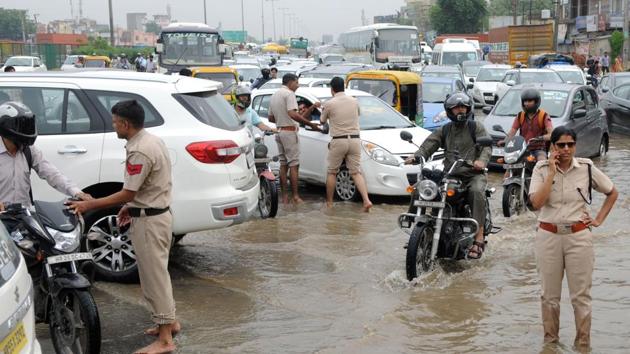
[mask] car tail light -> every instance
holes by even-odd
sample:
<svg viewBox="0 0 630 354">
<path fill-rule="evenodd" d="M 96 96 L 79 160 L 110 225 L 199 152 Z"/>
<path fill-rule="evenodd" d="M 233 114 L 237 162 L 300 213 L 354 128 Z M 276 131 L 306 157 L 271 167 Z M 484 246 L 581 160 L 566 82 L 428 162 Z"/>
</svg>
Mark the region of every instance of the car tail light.
<svg viewBox="0 0 630 354">
<path fill-rule="evenodd" d="M 239 214 L 238 209 L 237 207 L 231 207 L 233 208 L 228 208 L 223 210 L 224 217 L 227 217 L 236 216 Z"/>
<path fill-rule="evenodd" d="M 197 160 L 203 163 L 214 164 L 218 164 L 220 163 L 227 164 L 232 162 L 239 157 L 241 153 L 241 149 L 235 142 L 228 140 L 220 140 L 216 141 L 210 141 L 190 143 L 185 149 Z"/>
</svg>

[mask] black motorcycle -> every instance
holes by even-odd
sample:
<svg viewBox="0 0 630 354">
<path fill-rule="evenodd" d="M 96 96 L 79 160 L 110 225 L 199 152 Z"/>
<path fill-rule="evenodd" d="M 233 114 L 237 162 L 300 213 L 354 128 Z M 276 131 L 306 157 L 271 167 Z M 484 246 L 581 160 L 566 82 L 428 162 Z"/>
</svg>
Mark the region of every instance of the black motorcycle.
<svg viewBox="0 0 630 354">
<path fill-rule="evenodd" d="M 100 353 L 101 337 L 100 320 L 96 304 L 90 291 L 91 283 L 82 271 L 83 266 L 93 259 L 91 253 L 79 253 L 82 241 L 83 223 L 81 218 L 69 212 L 63 202 L 52 203 L 35 201 L 34 208 L 27 208 L 19 204 L 8 205 L 5 212 L 0 213 L 0 219 L 10 231 L 10 235 L 22 253 L 26 261 L 29 273 L 33 279 L 35 296 L 35 314 L 37 322 L 48 323 L 54 348 L 57 353 L 84 353 L 95 354 Z"/>
<path fill-rule="evenodd" d="M 421 171 L 418 175 L 417 182 L 413 185 L 412 209 L 415 213 L 408 212 L 400 215 L 398 221 L 399 227 L 404 230 L 410 230 L 410 238 L 407 245 L 406 264 L 406 272 L 408 280 L 412 280 L 424 272 L 430 271 L 434 266 L 437 259 L 454 260 L 463 260 L 468 259 L 468 252 L 473 243 L 480 226 L 476 220 L 472 218 L 472 211 L 467 199 L 467 192 L 466 185 L 459 179 L 451 175 L 454 171 L 467 161 L 456 154 L 457 160 L 447 172 L 437 168 L 432 169 L 425 167 L 425 161 L 421 161 Z M 497 233 L 502 230 L 493 226 L 488 198 L 496 191 L 492 188 L 486 190 L 486 207 L 487 213 L 484 228 L 484 243 L 489 234 Z M 477 138 L 477 147 L 491 146 L 492 142 L 490 137 Z M 400 135 L 403 140 L 413 143 L 411 134 L 403 130 Z"/>
<path fill-rule="evenodd" d="M 268 155 L 268 149 L 264 143 L 264 136 L 274 134 L 267 131 L 263 136 L 257 135 L 255 138 L 255 145 L 254 149 L 255 165 L 260 181 L 260 188 L 258 209 L 262 218 L 273 218 L 277 215 L 278 207 L 278 190 L 276 177 L 270 169 L 269 164 L 272 160 L 277 161 L 279 157 L 269 158 Z"/>
</svg>

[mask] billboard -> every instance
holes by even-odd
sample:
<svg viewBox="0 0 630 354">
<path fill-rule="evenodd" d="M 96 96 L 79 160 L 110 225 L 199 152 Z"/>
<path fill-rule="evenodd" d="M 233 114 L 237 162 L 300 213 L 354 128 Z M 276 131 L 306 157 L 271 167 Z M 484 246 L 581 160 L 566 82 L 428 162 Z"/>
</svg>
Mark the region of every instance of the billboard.
<svg viewBox="0 0 630 354">
<path fill-rule="evenodd" d="M 247 31 L 235 31 L 227 30 L 222 32 L 222 38 L 227 42 L 239 43 L 243 43 L 247 42 Z"/>
<path fill-rule="evenodd" d="M 586 16 L 586 26 L 587 32 L 596 32 L 598 29 L 598 15 L 588 15 L 590 16 Z"/>
</svg>

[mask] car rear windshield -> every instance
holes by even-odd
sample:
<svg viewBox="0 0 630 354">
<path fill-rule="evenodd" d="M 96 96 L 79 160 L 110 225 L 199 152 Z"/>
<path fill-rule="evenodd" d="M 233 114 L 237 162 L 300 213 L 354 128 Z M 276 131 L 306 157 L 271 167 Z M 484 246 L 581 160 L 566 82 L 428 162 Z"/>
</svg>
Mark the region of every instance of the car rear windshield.
<svg viewBox="0 0 630 354">
<path fill-rule="evenodd" d="M 558 73 L 562 78 L 565 82 L 570 83 L 584 84 L 584 82 L 582 74 L 578 71 L 558 71 Z"/>
<path fill-rule="evenodd" d="M 422 87 L 423 102 L 428 103 L 443 103 L 446 99 L 447 95 L 451 94 L 453 91 L 451 83 L 428 83 L 424 82 Z"/>
<path fill-rule="evenodd" d="M 530 83 L 564 83 L 563 79 L 555 72 L 521 72 L 521 84 Z"/>
<path fill-rule="evenodd" d="M 500 82 L 504 76 L 508 69 L 490 68 L 481 68 L 477 77 L 476 81 L 481 82 Z"/>
<path fill-rule="evenodd" d="M 229 105 L 222 95 L 219 95 L 215 90 L 210 92 L 200 92 L 180 94 L 175 94 L 174 96 L 178 102 L 184 106 L 196 119 L 203 123 L 216 128 L 233 131 L 241 129 L 241 125 L 240 120 L 234 109 Z"/>
<path fill-rule="evenodd" d="M 541 108 L 549 114 L 551 118 L 561 117 L 564 112 L 567 105 L 567 101 L 569 96 L 569 92 L 556 90 L 541 90 Z M 509 116 L 513 119 L 522 109 L 520 97 L 521 95 L 521 90 L 510 89 L 499 102 L 494 110 L 494 114 L 500 116 Z"/>
</svg>

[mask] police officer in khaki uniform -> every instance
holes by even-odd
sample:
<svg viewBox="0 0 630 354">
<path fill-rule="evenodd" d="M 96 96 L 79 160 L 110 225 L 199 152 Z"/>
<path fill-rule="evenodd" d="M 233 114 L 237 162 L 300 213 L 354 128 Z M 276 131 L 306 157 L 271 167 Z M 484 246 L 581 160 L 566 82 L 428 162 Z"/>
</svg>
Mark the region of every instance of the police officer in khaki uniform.
<svg viewBox="0 0 630 354">
<path fill-rule="evenodd" d="M 539 161 L 533 172 L 529 193 L 533 208 L 540 211 L 538 218 L 538 227 L 535 244 L 537 267 L 542 284 L 542 315 L 545 343 L 559 342 L 559 322 L 562 281 L 565 271 L 575 316 L 576 331 L 575 346 L 587 350 L 590 346 L 591 310 L 591 290 L 594 255 L 591 228 L 600 226 L 605 220 L 618 197 L 618 193 L 611 180 L 587 159 L 574 157 L 576 149 L 576 133 L 571 129 L 561 126 L 554 129 L 551 136 L 551 155 L 548 161 Z M 595 218 L 590 217 L 587 205 L 591 203 L 591 188 L 606 195 L 605 202 Z"/>
<path fill-rule="evenodd" d="M 156 326 L 145 331 L 146 334 L 160 337 L 155 342 L 135 353 L 166 353 L 176 350 L 172 336 L 180 331 L 181 327 L 175 316 L 175 303 L 173 298 L 171 280 L 167 267 L 172 235 L 172 218 L 169 208 L 172 187 L 171 176 L 171 164 L 168 151 L 162 140 L 144 130 L 144 110 L 135 100 L 119 102 L 112 107 L 113 125 L 118 137 L 128 141 L 126 147 L 127 155 L 123 190 L 107 197 L 85 202 L 70 202 L 69 207 L 79 213 L 92 209 L 98 209 L 125 204 L 118 215 L 119 225 L 131 224 L 129 232 L 136 255 L 142 291 L 152 310 L 152 319 Z"/>
<path fill-rule="evenodd" d="M 331 92 L 334 97 L 324 104 L 321 119 L 321 125 L 329 121 L 331 140 L 329 144 L 328 161 L 328 171 L 326 183 L 326 203 L 328 208 L 333 207 L 333 199 L 336 182 L 336 177 L 343 162 L 351 175 L 363 200 L 364 211 L 368 212 L 373 205 L 369 199 L 365 180 L 361 173 L 361 149 L 359 115 L 359 106 L 356 98 L 346 95 L 344 91 L 344 80 L 340 77 L 336 77 L 331 80 Z"/>
</svg>

